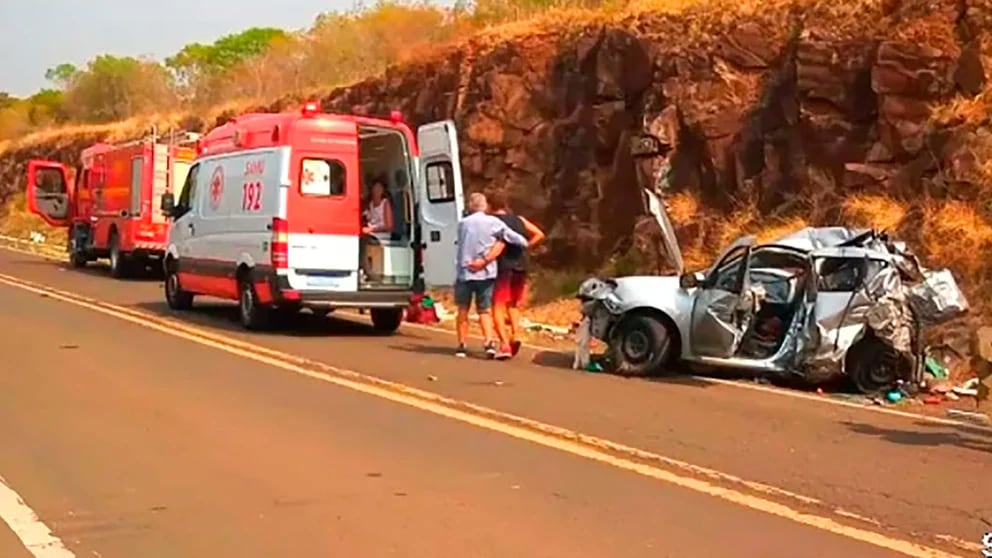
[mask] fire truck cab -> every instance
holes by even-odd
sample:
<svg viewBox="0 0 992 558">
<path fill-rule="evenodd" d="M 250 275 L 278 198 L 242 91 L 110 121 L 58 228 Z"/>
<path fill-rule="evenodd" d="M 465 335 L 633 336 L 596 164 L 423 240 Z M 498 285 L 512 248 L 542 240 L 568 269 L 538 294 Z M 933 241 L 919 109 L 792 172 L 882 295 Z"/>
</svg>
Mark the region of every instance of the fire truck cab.
<svg viewBox="0 0 992 558">
<path fill-rule="evenodd" d="M 69 228 L 67 252 L 74 267 L 81 267 L 98 258 L 109 258 L 111 274 L 119 278 L 150 265 L 158 268 L 164 254 L 168 223 L 159 206 L 162 194 L 184 183 L 196 150 L 189 146 L 198 138 L 195 134 L 173 132 L 164 137 L 154 133 L 142 139 L 122 144 L 98 143 L 82 151 L 80 166 L 72 171 L 62 163 L 45 160 L 31 160 L 28 164 L 27 199 L 29 210 L 39 216 L 50 225 Z"/>
<path fill-rule="evenodd" d="M 324 113 L 316 103 L 307 103 L 302 110 L 242 115 L 204 135 L 197 145 L 198 155 L 177 198 L 170 194 L 163 195 L 162 206 L 172 219 L 165 262 L 165 297 L 171 309 L 189 309 L 198 294 L 238 301 L 241 323 L 250 330 L 267 326 L 274 314 L 292 314 L 305 307 L 324 314 L 343 307 L 369 308 L 375 330 L 395 332 L 412 295 L 426 288 L 454 285 L 457 231 L 463 212 L 463 192 L 454 122 L 444 121 L 421 126 L 415 134 L 395 110 L 388 119 Z M 363 233 L 363 215 L 369 206 L 368 196 L 373 182 L 382 182 L 392 210 L 392 230 Z"/>
</svg>

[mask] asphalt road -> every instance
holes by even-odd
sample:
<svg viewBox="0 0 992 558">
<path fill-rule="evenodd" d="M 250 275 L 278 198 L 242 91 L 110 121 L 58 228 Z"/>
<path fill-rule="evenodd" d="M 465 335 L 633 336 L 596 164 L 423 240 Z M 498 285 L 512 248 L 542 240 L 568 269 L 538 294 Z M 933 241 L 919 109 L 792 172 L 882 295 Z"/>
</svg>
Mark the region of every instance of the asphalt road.
<svg viewBox="0 0 992 558">
<path fill-rule="evenodd" d="M 77 556 L 716 556 L 895 556 L 851 537 L 834 534 L 718 498 L 425 411 L 300 376 L 36 294 L 0 284 L 0 430 L 0 474 Z M 290 331 L 251 335 L 239 330 L 232 307 L 205 301 L 181 318 L 208 331 L 614 441 L 716 471 L 691 475 L 685 465 L 668 462 L 668 469 L 885 535 L 971 556 L 937 534 L 976 544 L 992 519 L 992 436 L 988 433 L 695 380 L 639 381 L 573 372 L 559 354 L 526 352 L 515 362 L 460 361 L 450 356 L 452 337 L 415 328 L 390 338 L 374 337 L 365 324 L 303 316 Z M 78 272 L 29 256 L 0 251 L 0 273 L 152 314 L 168 316 L 157 281 L 113 281 L 101 270 Z M 0 528 L 0 557 L 28 556 L 12 532 Z"/>
</svg>

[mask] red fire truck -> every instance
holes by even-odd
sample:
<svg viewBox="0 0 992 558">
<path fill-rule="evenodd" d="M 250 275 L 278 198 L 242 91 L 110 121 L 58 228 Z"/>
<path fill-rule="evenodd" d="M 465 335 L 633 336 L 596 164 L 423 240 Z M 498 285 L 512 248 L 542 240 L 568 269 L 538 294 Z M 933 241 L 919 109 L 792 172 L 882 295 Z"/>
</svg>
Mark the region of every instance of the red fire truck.
<svg viewBox="0 0 992 558">
<path fill-rule="evenodd" d="M 28 165 L 27 198 L 29 209 L 53 226 L 69 228 L 67 250 L 73 267 L 81 267 L 98 258 L 109 258 L 111 275 L 120 278 L 160 261 L 165 251 L 169 223 L 160 208 L 161 195 L 183 185 L 196 152 L 195 145 L 198 135 L 187 132 L 172 132 L 160 135 L 154 131 L 142 139 L 120 144 L 98 143 L 82 151 L 79 168 L 75 169 L 74 184 L 70 179 L 72 174 L 65 164 L 46 160 L 31 160 Z"/>
</svg>

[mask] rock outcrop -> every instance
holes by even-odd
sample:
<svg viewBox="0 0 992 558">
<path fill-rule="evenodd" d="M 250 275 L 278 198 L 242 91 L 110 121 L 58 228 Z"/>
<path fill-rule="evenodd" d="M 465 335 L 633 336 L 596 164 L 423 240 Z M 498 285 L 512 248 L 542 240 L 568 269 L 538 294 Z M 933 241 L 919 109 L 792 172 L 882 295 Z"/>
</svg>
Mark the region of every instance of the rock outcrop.
<svg viewBox="0 0 992 558">
<path fill-rule="evenodd" d="M 992 184 L 983 183 L 981 149 L 992 145 L 987 120 L 956 118 L 952 102 L 977 105 L 976 96 L 988 95 L 991 11 L 989 0 L 884 0 L 849 3 L 770 2 L 762 12 L 724 5 L 675 14 L 642 13 L 617 20 L 570 22 L 504 40 L 485 36 L 422 60 L 392 68 L 383 76 L 329 92 L 322 101 L 326 111 L 384 114 L 399 108 L 413 124 L 452 117 L 459 126 L 464 177 L 470 190 L 507 190 L 516 209 L 543 225 L 549 235 L 549 248 L 539 259 L 547 267 L 591 270 L 610 265 L 654 271 L 665 267 L 658 255 L 657 229 L 645 216 L 638 182 L 660 162 L 634 163 L 628 148 L 630 135 L 645 129 L 671 143 L 673 220 L 689 261 L 700 264 L 736 233 L 806 223 L 877 223 L 893 228 L 938 265 L 951 265 L 974 294 L 992 275 Z M 73 161 L 79 148 L 98 138 L 79 135 L 11 146 L 0 160 L 0 185 L 21 185 L 25 159 L 41 156 Z M 963 226 L 967 255 L 946 247 Z M 281 109 L 296 99 L 285 99 L 265 109 Z"/>
</svg>

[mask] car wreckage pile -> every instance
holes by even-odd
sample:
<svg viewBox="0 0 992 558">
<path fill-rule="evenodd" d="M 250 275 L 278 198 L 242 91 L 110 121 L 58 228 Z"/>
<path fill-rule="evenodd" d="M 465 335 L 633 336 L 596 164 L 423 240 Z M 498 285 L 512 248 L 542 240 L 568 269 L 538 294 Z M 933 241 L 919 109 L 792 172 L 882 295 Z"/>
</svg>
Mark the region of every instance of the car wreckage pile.
<svg viewBox="0 0 992 558">
<path fill-rule="evenodd" d="M 582 304 L 578 354 L 588 355 L 588 338 L 600 339 L 608 345 L 607 365 L 623 375 L 647 375 L 675 369 L 680 364 L 741 369 L 763 376 L 818 385 L 847 376 L 862 393 L 877 393 L 922 382 L 926 352 L 921 342 L 923 330 L 966 313 L 969 307 L 950 270 L 926 270 L 903 243 L 892 241 L 884 232 L 836 227 L 806 228 L 768 243 L 756 244 L 754 237 L 743 237 L 731 244 L 707 271 L 685 273 L 674 231 L 658 196 L 647 189 L 648 207 L 661 227 L 668 255 L 679 275 L 586 279 L 577 292 Z"/>
</svg>

